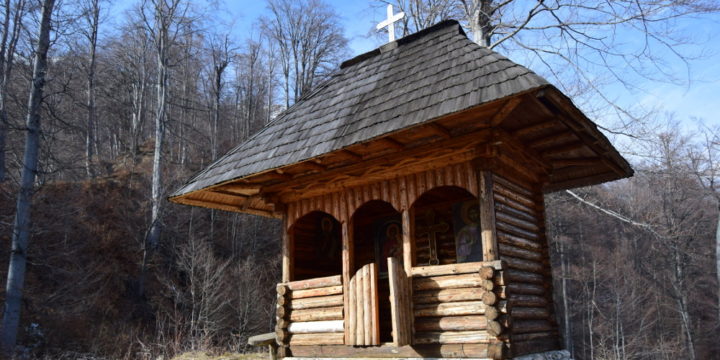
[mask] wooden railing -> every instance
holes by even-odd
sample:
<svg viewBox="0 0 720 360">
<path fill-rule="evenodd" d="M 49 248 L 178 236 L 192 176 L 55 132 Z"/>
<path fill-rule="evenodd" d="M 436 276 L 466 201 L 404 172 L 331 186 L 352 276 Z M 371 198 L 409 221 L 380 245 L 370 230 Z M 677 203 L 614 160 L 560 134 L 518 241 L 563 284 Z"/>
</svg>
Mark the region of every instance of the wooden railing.
<svg viewBox="0 0 720 360">
<path fill-rule="evenodd" d="M 501 358 L 506 348 L 505 344 L 499 337 L 504 330 L 503 326 L 497 321 L 501 313 L 499 307 L 498 296 L 495 292 L 497 283 L 502 281 L 502 262 L 494 261 L 433 266 L 417 267 L 412 268 L 412 299 L 414 323 L 414 331 L 413 344 L 476 344 L 477 349 L 488 358 Z"/>
<path fill-rule="evenodd" d="M 282 345 L 333 345 L 344 344 L 344 334 L 343 289 L 341 275 L 296 281 L 278 284 L 277 289 L 278 296 L 277 303 L 277 317 L 276 334 L 278 343 Z"/>
</svg>

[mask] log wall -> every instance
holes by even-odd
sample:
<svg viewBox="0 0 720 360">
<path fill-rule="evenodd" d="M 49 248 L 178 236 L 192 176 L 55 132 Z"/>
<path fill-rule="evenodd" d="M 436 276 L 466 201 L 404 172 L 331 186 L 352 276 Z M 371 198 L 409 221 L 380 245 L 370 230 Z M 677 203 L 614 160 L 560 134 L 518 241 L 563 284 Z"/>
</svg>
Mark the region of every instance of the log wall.
<svg viewBox="0 0 720 360">
<path fill-rule="evenodd" d="M 344 345 L 344 313 L 343 309 L 344 297 L 341 275 L 281 283 L 277 285 L 277 292 L 276 335 L 279 345 Z"/>
<path fill-rule="evenodd" d="M 501 274 L 502 262 L 494 261 L 418 267 L 412 268 L 412 299 L 414 332 L 413 345 L 434 344 L 476 344 L 485 348 L 489 358 L 503 359 L 505 343 L 497 337 L 503 333 L 502 325 L 497 320 L 500 313 L 496 296 L 494 290 L 497 279 Z"/>
<path fill-rule="evenodd" d="M 499 258 L 506 264 L 506 269 L 495 279 L 496 293 L 499 297 L 498 308 L 500 313 L 499 322 L 509 328 L 506 336 L 513 356 L 558 349 L 558 331 L 553 309 L 551 270 L 545 233 L 544 204 L 542 192 L 499 175 L 495 174 L 493 178 L 493 188 L 497 237 Z"/>
</svg>

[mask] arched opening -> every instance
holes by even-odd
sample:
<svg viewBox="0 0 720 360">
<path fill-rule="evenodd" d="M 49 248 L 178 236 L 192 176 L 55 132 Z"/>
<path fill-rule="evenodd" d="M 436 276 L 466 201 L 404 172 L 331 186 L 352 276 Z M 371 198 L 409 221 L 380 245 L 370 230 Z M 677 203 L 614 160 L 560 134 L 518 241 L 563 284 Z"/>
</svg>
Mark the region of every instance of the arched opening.
<svg viewBox="0 0 720 360">
<path fill-rule="evenodd" d="M 341 225 L 332 215 L 319 211 L 313 211 L 301 217 L 294 223 L 289 231 L 293 242 L 293 250 L 291 255 L 293 260 L 292 280 L 301 280 L 325 276 L 338 275 L 342 273 L 342 250 Z"/>
<path fill-rule="evenodd" d="M 390 293 L 388 280 L 387 257 L 394 257 L 401 261 L 403 258 L 401 214 L 388 203 L 377 199 L 366 203 L 356 210 L 352 218 L 353 230 L 353 240 L 354 272 L 366 264 L 375 262 L 378 267 L 378 303 L 380 342 L 392 342 L 392 331 L 390 301 L 389 297 Z"/>
<path fill-rule="evenodd" d="M 455 186 L 442 186 L 430 190 L 421 195 L 412 206 L 411 210 L 414 215 L 414 246 L 413 261 L 415 266 L 439 265 L 468 262 L 482 261 L 482 244 L 479 226 L 479 206 L 478 199 L 466 190 Z"/>
</svg>

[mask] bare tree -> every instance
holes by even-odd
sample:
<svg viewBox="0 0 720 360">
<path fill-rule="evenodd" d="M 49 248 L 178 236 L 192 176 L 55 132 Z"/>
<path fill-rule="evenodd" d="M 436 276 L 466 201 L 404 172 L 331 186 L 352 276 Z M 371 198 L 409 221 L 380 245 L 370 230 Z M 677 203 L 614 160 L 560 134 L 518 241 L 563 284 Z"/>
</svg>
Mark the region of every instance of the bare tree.
<svg viewBox="0 0 720 360">
<path fill-rule="evenodd" d="M 43 101 L 43 90 L 45 85 L 47 69 L 47 55 L 50 45 L 51 19 L 55 0 L 43 0 L 42 5 L 42 11 L 33 62 L 33 72 L 29 98 L 27 108 L 25 149 L 24 153 L 21 183 L 17 198 L 16 211 L 12 237 L 12 246 L 7 279 L 5 304 L 0 332 L 0 345 L 2 352 L 6 355 L 11 354 L 14 350 L 19 322 L 27 259 L 27 251 L 29 240 L 31 223 L 30 221 L 32 196 L 35 190 L 35 183 L 38 171 L 41 130 L 41 109 Z"/>
<path fill-rule="evenodd" d="M 82 19 L 81 33 L 87 42 L 88 49 L 87 62 L 85 68 L 87 85 L 86 104 L 87 111 L 86 120 L 85 163 L 86 175 L 91 178 L 95 176 L 94 165 L 95 150 L 97 146 L 96 137 L 96 124 L 97 120 L 96 97 L 96 82 L 97 54 L 98 34 L 100 22 L 101 8 L 101 0 L 85 0 L 81 3 Z"/>
<path fill-rule="evenodd" d="M 157 71 L 156 90 L 156 107 L 154 116 L 155 128 L 155 141 L 151 187 L 151 199 L 152 205 L 150 227 L 147 233 L 144 249 L 143 274 L 147 264 L 149 252 L 156 248 L 159 242 L 162 228 L 161 214 L 163 198 L 162 180 L 163 152 L 163 145 L 168 109 L 168 93 L 170 85 L 171 50 L 179 35 L 184 31 L 187 24 L 183 23 L 188 10 L 188 4 L 182 0 L 144 0 L 141 9 L 141 15 L 147 30 L 151 35 L 155 46 Z M 143 293 L 142 278 L 141 279 L 140 293 Z"/>
<path fill-rule="evenodd" d="M 8 88 L 12 72 L 17 43 L 20 37 L 22 25 L 22 20 L 26 10 L 26 5 L 25 0 L 5 0 L 3 5 L 3 19 L 0 40 L 0 183 L 4 181 L 6 177 L 6 141 L 8 125 L 8 112 L 7 108 L 8 94 Z"/>
<path fill-rule="evenodd" d="M 267 36 L 278 46 L 284 80 L 285 100 L 286 107 L 297 101 L 319 81 L 323 80 L 328 74 L 343 58 L 347 50 L 347 40 L 342 34 L 342 29 L 337 21 L 338 15 L 326 4 L 320 0 L 304 0 L 300 1 L 280 0 L 268 0 L 268 6 L 272 14 L 272 18 L 264 18 L 260 21 Z"/>
</svg>

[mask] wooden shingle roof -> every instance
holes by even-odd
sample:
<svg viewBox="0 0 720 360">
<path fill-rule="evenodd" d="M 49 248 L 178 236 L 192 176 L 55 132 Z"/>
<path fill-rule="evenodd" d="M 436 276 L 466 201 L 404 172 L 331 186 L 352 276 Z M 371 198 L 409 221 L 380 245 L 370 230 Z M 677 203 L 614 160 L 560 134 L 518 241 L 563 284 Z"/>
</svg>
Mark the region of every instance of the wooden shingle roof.
<svg viewBox="0 0 720 360">
<path fill-rule="evenodd" d="M 451 115 L 494 106 L 501 100 L 533 94 L 548 93 L 543 99 L 526 96 L 531 104 L 523 110 L 531 119 L 542 110 L 546 113 L 546 123 L 531 124 L 522 119 L 505 122 L 503 132 L 516 134 L 519 141 L 535 140 L 539 151 L 548 146 L 545 161 L 558 161 L 556 174 L 550 174 L 549 191 L 601 182 L 630 176 L 633 170 L 598 130 L 567 98 L 540 76 L 500 55 L 469 40 L 457 22 L 448 20 L 347 61 L 329 78 L 261 130 L 200 172 L 170 196 L 170 200 L 186 204 L 245 211 L 254 207 L 273 213 L 272 206 L 258 197 L 259 190 L 251 186 L 238 192 L 247 198 L 230 206 L 215 206 L 208 190 L 241 182 L 252 185 L 252 178 L 269 174 L 292 179 L 284 170 L 299 163 L 317 166 L 312 160 L 330 153 L 345 152 L 352 154 L 348 149 L 394 134 L 435 122 Z M 601 165 L 585 168 L 574 166 L 589 161 Z M 560 131 L 570 134 L 565 139 L 552 135 Z M 521 127 L 537 127 L 541 131 L 532 133 Z M 582 146 L 565 149 L 561 147 L 578 143 Z M 457 128 L 453 134 L 460 135 L 465 130 Z M 557 145 L 557 141 L 569 143 Z"/>
<path fill-rule="evenodd" d="M 392 132 L 498 99 L 548 85 L 545 80 L 527 69 L 490 50 L 480 47 L 468 39 L 457 22 L 451 19 L 345 62 L 335 74 L 260 131 L 199 173 L 171 196 L 175 197 L 226 182 L 309 159 Z"/>
</svg>

